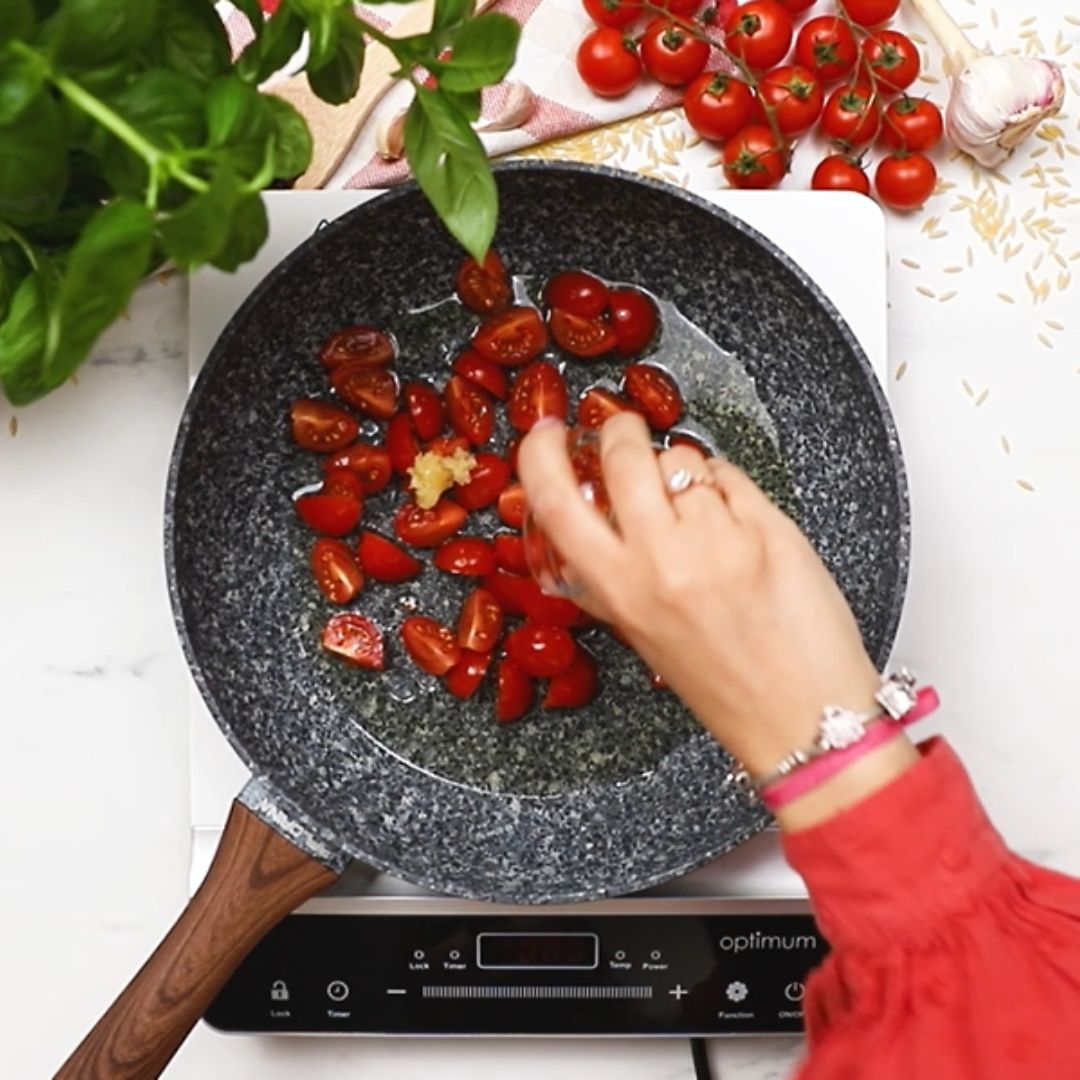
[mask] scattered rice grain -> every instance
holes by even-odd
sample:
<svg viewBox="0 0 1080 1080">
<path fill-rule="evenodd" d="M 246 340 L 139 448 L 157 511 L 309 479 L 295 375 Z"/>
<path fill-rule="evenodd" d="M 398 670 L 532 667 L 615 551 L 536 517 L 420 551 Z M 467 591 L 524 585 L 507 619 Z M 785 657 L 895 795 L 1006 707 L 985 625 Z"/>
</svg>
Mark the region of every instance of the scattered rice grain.
<svg viewBox="0 0 1080 1080">
<path fill-rule="evenodd" d="M 960 265 L 951 265 L 944 267 L 943 272 L 947 274 L 955 274 L 963 271 L 964 267 Z"/>
<path fill-rule="evenodd" d="M 1051 329 L 1062 333 L 1065 329 L 1065 325 L 1059 321 L 1050 319 L 1046 321 L 1046 325 Z"/>
<path fill-rule="evenodd" d="M 909 268 L 917 270 L 921 268 L 921 264 L 909 258 L 905 257 L 900 260 L 903 265 Z M 1076 254 L 1080 255 L 1080 253 Z"/>
<path fill-rule="evenodd" d="M 1026 480 L 1018 479 L 1016 482 L 1018 487 L 1027 492 L 1034 492 L 1036 487 Z"/>
<path fill-rule="evenodd" d="M 1000 438 L 1000 443 L 1003 450 L 1007 455 L 1011 455 L 1012 449 L 1009 439 L 1004 434 Z"/>
<path fill-rule="evenodd" d="M 1000 292 L 996 295 L 1004 302 L 1010 304 L 1015 304 L 1016 302 L 1014 298 L 1009 294 L 1004 292 Z"/>
<path fill-rule="evenodd" d="M 961 384 L 963 389 L 967 396 L 974 397 L 974 391 L 970 383 L 965 379 L 961 379 Z"/>
<path fill-rule="evenodd" d="M 919 284 L 916 288 L 916 292 L 930 299 L 935 299 L 936 295 L 932 290 L 927 287 Z"/>
<path fill-rule="evenodd" d="M 954 298 L 957 294 L 957 290 L 950 290 L 938 297 L 938 302 L 943 303 L 947 302 Z"/>
<path fill-rule="evenodd" d="M 897 367 L 895 374 L 895 379 L 898 383 L 903 377 L 908 369 L 908 361 L 902 361 Z"/>
<path fill-rule="evenodd" d="M 9 433 L 11 437 L 16 437 L 18 430 L 18 418 L 16 415 L 12 415 L 9 420 Z"/>
<path fill-rule="evenodd" d="M 975 400 L 975 407 L 981 407 L 985 403 L 990 393 L 990 389 L 984 389 Z"/>
<path fill-rule="evenodd" d="M 1037 339 L 1048 349 L 1053 349 L 1054 347 L 1053 341 L 1046 335 L 1040 333 L 1036 335 Z"/>
</svg>

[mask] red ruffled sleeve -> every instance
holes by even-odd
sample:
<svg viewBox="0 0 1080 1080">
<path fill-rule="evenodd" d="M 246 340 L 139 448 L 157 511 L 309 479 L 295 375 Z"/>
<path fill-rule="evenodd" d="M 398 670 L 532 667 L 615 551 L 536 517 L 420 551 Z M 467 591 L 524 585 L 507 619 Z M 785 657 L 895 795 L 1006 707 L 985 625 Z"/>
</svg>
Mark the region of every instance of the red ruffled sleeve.
<svg viewBox="0 0 1080 1080">
<path fill-rule="evenodd" d="M 834 950 L 809 980 L 805 1001 L 809 1056 L 797 1080 L 1071 1080 L 1080 1076 L 1080 882 L 1033 865 L 1009 852 L 988 819 L 958 758 L 944 741 L 935 739 L 920 747 L 921 761 L 892 783 L 826 823 L 785 837 L 785 855 L 807 883 L 819 925 Z"/>
</svg>

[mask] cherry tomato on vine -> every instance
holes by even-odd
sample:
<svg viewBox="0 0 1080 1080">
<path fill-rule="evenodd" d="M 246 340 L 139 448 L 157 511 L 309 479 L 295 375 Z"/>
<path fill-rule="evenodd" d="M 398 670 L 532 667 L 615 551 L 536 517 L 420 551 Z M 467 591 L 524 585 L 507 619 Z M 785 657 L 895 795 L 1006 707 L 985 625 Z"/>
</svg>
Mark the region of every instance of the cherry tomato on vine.
<svg viewBox="0 0 1080 1080">
<path fill-rule="evenodd" d="M 595 94 L 607 97 L 618 97 L 632 89 L 641 78 L 642 65 L 634 44 L 617 29 L 610 27 L 601 27 L 586 35 L 579 46 L 576 58 L 577 71 L 585 83 Z"/>
<path fill-rule="evenodd" d="M 760 82 L 759 93 L 765 104 L 772 107 L 777 124 L 784 136 L 797 136 L 809 130 L 817 120 L 823 108 L 823 93 L 820 83 L 810 70 L 799 65 L 788 65 L 772 69 Z"/>
<path fill-rule="evenodd" d="M 790 15 L 794 16 L 800 14 L 813 6 L 816 0 L 778 0 L 783 5 Z"/>
<path fill-rule="evenodd" d="M 785 6 L 777 0 L 750 0 L 734 10 L 724 26 L 726 48 L 741 58 L 750 68 L 761 71 L 772 67 L 781 62 L 789 51 L 793 34 L 793 26 L 791 16 Z"/>
<path fill-rule="evenodd" d="M 834 142 L 848 148 L 856 148 L 867 145 L 877 134 L 881 125 L 881 110 L 874 91 L 868 84 L 842 85 L 834 90 L 826 102 L 821 120 L 821 129 L 826 136 Z"/>
<path fill-rule="evenodd" d="M 684 109 L 687 121 L 704 138 L 720 142 L 726 141 L 750 121 L 755 105 L 753 92 L 745 82 L 721 72 L 709 71 L 702 74 L 688 86 L 684 96 Z"/>
<path fill-rule="evenodd" d="M 934 191 L 937 179 L 936 169 L 930 159 L 922 154 L 907 154 L 899 152 L 885 158 L 879 163 L 875 176 L 875 187 L 881 200 L 890 207 L 901 210 L 910 210 L 920 208 Z"/>
<path fill-rule="evenodd" d="M 659 5 L 671 14 L 683 18 L 689 18 L 693 16 L 702 5 L 702 0 L 660 0 Z"/>
<path fill-rule="evenodd" d="M 641 60 L 649 74 L 665 85 L 676 86 L 683 85 L 695 79 L 703 70 L 708 60 L 710 47 L 704 40 L 693 36 L 690 32 L 671 19 L 660 17 L 652 21 L 645 30 L 641 43 Z"/>
<path fill-rule="evenodd" d="M 816 168 L 812 176 L 811 187 L 815 190 L 839 190 L 854 191 L 866 195 L 870 195 L 870 182 L 863 168 L 850 158 L 842 154 L 834 154 L 822 160 Z"/>
<path fill-rule="evenodd" d="M 641 14 L 643 0 L 582 0 L 586 12 L 598 26 L 622 29 L 634 22 Z"/>
<path fill-rule="evenodd" d="M 883 87 L 897 91 L 906 90 L 917 78 L 920 68 L 920 56 L 914 43 L 904 34 L 894 30 L 883 29 L 863 39 L 861 49 L 864 58 L 874 76 Z"/>
<path fill-rule="evenodd" d="M 892 18 L 899 9 L 901 0 L 838 0 L 838 6 L 857 24 L 868 27 L 878 26 Z"/>
<path fill-rule="evenodd" d="M 882 128 L 882 141 L 892 149 L 925 152 L 935 147 L 943 135 L 943 122 L 940 110 L 930 101 L 923 99 L 913 99 L 906 96 L 894 102 L 885 110 Z"/>
<path fill-rule="evenodd" d="M 810 20 L 801 27 L 796 40 L 795 56 L 799 64 L 811 70 L 823 84 L 846 76 L 854 67 L 857 56 L 857 46 L 851 30 L 843 20 L 835 16 L 821 16 Z"/>
<path fill-rule="evenodd" d="M 783 151 L 777 146 L 776 138 L 771 128 L 760 125 L 753 125 L 743 129 L 725 144 L 723 156 L 724 162 L 724 172 L 730 184 L 738 188 L 774 188 L 783 177 L 786 171 Z"/>
</svg>

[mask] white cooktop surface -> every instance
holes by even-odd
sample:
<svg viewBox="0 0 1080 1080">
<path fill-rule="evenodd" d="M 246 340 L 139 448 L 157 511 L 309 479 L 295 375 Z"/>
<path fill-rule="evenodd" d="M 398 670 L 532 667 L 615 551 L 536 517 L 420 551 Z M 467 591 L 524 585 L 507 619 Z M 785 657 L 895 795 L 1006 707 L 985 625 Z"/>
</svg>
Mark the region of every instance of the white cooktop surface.
<svg viewBox="0 0 1080 1080">
<path fill-rule="evenodd" d="M 698 193 L 740 217 L 778 244 L 815 280 L 849 324 L 884 384 L 886 365 L 886 243 L 884 218 L 876 204 L 858 194 L 809 192 L 745 192 L 725 190 Z M 334 218 L 378 193 L 370 191 L 266 193 L 271 228 L 269 240 L 255 260 L 230 276 L 208 268 L 191 276 L 189 315 L 189 365 L 193 379 L 228 320 L 255 286 L 291 250 L 310 235 L 322 221 Z M 205 874 L 231 801 L 247 780 L 246 770 L 216 726 L 192 682 L 191 695 L 191 816 L 193 832 L 191 879 L 193 889 Z M 806 895 L 801 881 L 779 855 L 777 833 L 769 829 L 729 855 L 656 891 L 668 897 L 796 897 Z M 364 889 L 364 905 L 399 896 L 431 896 L 384 874 Z"/>
</svg>

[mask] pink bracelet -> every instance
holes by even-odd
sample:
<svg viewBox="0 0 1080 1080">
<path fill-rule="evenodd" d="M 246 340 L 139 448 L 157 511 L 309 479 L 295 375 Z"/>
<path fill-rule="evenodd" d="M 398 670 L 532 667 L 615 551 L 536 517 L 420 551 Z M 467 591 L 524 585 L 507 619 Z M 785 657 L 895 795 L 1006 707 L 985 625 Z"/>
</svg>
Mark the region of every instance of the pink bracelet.
<svg viewBox="0 0 1080 1080">
<path fill-rule="evenodd" d="M 934 711 L 939 705 L 938 695 L 932 687 L 918 689 L 915 706 L 897 720 L 887 716 L 867 728 L 866 733 L 859 741 L 841 750 L 834 750 L 812 760 L 786 776 L 767 785 L 759 790 L 759 796 L 766 807 L 773 812 L 807 793 L 864 755 L 878 748 L 900 734 L 904 728 Z"/>
</svg>

